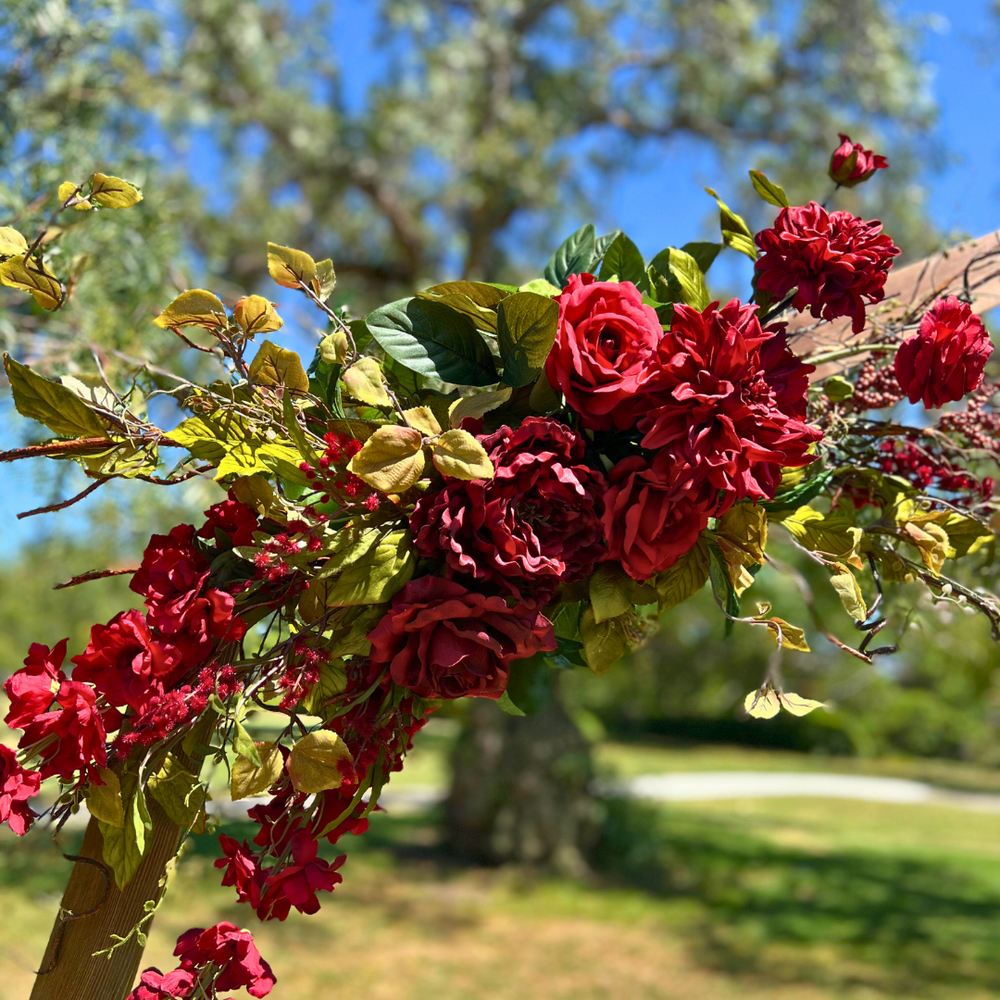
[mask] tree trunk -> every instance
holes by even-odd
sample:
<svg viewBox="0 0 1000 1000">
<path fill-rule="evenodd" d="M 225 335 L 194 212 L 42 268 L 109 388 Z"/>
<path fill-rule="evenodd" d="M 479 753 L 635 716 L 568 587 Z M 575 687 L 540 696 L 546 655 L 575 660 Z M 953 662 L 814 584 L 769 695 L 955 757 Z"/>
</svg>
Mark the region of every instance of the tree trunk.
<svg viewBox="0 0 1000 1000">
<path fill-rule="evenodd" d="M 551 700 L 537 713 L 523 718 L 507 715 L 488 699 L 471 700 L 468 721 L 452 757 L 452 784 L 446 807 L 446 830 L 452 848 L 484 864 L 511 862 L 550 865 L 567 874 L 581 875 L 589 871 L 586 859 L 600 832 L 600 808 L 587 789 L 594 774 L 589 745 L 565 710 L 556 685 Z"/>
<path fill-rule="evenodd" d="M 145 915 L 144 902 L 158 899 L 162 893 L 159 883 L 178 846 L 181 829 L 170 820 L 156 801 L 150 798 L 148 806 L 153 826 L 150 849 L 131 882 L 120 892 L 112 875 L 101 863 L 103 840 L 95 818 L 91 818 L 80 851 L 80 857 L 92 859 L 100 864 L 77 861 L 71 874 L 31 995 L 31 1000 L 122 1000 L 133 987 L 144 949 L 135 936 L 107 957 L 93 954 L 112 945 L 112 935 L 127 936 Z M 83 913 L 96 907 L 94 913 L 74 919 L 65 919 L 72 913 Z M 142 928 L 148 931 L 149 921 Z"/>
</svg>

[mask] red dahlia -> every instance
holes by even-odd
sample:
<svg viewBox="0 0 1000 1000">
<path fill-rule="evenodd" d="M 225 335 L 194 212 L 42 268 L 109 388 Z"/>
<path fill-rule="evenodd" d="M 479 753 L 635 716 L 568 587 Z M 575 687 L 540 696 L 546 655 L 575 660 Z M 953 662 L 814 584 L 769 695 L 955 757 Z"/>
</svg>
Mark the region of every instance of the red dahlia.
<svg viewBox="0 0 1000 1000">
<path fill-rule="evenodd" d="M 584 443 L 580 436 L 558 421 L 530 416 L 515 430 L 505 426 L 492 435 L 479 437 L 496 470 L 493 480 L 448 481 L 442 490 L 418 501 L 410 522 L 420 554 L 443 559 L 450 574 L 486 581 L 521 598 L 546 602 L 559 584 L 586 578 L 605 553 L 600 521 L 606 484 L 602 475 L 583 464 Z"/>
<path fill-rule="evenodd" d="M 884 284 L 893 258 L 901 252 L 882 231 L 881 222 L 867 222 L 844 211 L 828 212 L 814 201 L 805 206 L 782 209 L 773 228 L 760 231 L 754 240 L 763 253 L 755 264 L 757 288 L 781 299 L 795 287 L 794 307 L 801 312 L 808 308 L 814 317 L 830 320 L 851 315 L 853 332 L 860 332 L 865 326 L 865 300 L 873 304 L 884 298 Z"/>
<path fill-rule="evenodd" d="M 979 317 L 973 314 L 970 305 L 961 301 L 954 295 L 937 301 L 922 319 L 917 331 L 904 339 L 896 355 L 895 374 L 900 387 L 912 404 L 922 399 L 926 409 L 938 408 L 949 402 L 957 401 L 978 388 L 982 381 L 985 366 L 993 350 L 989 336 Z"/>
<path fill-rule="evenodd" d="M 754 305 L 744 305 L 734 299 L 721 308 L 714 302 L 702 312 L 681 304 L 676 305 L 672 327 L 661 342 L 647 382 L 648 412 L 639 422 L 643 445 L 669 457 L 671 489 L 714 516 L 741 499 L 772 499 L 781 478 L 781 468 L 803 466 L 813 460 L 807 449 L 822 436 L 819 430 L 804 423 L 809 373 L 815 369 L 801 362 L 787 347 L 783 326 L 761 329 Z"/>
</svg>

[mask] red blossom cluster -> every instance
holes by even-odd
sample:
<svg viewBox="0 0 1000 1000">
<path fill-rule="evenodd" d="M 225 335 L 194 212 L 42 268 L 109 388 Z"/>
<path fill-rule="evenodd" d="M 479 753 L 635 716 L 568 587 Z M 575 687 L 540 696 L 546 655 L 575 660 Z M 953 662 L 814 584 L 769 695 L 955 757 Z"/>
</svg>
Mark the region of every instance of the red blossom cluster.
<svg viewBox="0 0 1000 1000">
<path fill-rule="evenodd" d="M 318 469 L 313 468 L 308 462 L 300 462 L 300 469 L 315 488 L 323 489 L 320 503 L 329 503 L 334 499 L 351 503 L 360 502 L 370 512 L 376 510 L 381 502 L 381 497 L 358 476 L 344 468 L 349 460 L 361 450 L 362 442 L 347 435 L 328 431 L 324 436 L 325 450 L 318 460 Z"/>
</svg>

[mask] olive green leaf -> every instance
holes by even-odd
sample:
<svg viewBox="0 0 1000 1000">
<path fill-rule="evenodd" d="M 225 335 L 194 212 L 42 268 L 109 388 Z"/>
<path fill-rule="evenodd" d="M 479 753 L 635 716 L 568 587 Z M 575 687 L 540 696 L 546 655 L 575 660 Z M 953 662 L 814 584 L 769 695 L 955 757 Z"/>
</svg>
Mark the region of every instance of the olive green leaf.
<svg viewBox="0 0 1000 1000">
<path fill-rule="evenodd" d="M 264 297 L 259 295 L 250 295 L 238 300 L 233 312 L 233 318 L 243 331 L 246 336 L 253 336 L 260 333 L 274 332 L 282 328 L 283 322 L 272 303 Z"/>
<path fill-rule="evenodd" d="M 4 365 L 14 399 L 16 408 L 22 416 L 41 422 L 59 436 L 72 438 L 81 437 L 106 437 L 105 426 L 97 414 L 71 389 L 58 382 L 44 378 L 5 354 Z"/>
<path fill-rule="evenodd" d="M 132 207 L 143 200 L 143 194 L 137 187 L 120 178 L 99 173 L 95 173 L 91 180 L 91 199 L 106 208 L 119 209 L 124 209 Z"/>
<path fill-rule="evenodd" d="M 317 264 L 309 254 L 296 249 L 275 244 L 269 242 L 267 258 L 269 274 L 275 282 L 284 287 L 298 289 L 301 283 L 310 285 L 317 276 Z"/>
<path fill-rule="evenodd" d="M 208 329 L 223 328 L 228 324 L 225 307 L 219 298 L 209 291 L 201 289 L 193 289 L 181 293 L 153 322 L 158 326 L 165 329 L 195 325 L 204 327 Z"/>
<path fill-rule="evenodd" d="M 23 256 L 14 256 L 0 263 L 0 283 L 6 286 L 29 292 L 43 309 L 51 311 L 59 308 L 63 303 L 65 296 L 62 285 L 41 261 L 29 257 L 26 261 Z"/>
<path fill-rule="evenodd" d="M 261 345 L 249 368 L 249 380 L 255 384 L 269 386 L 282 386 L 294 392 L 307 392 L 309 388 L 309 380 L 300 358 L 296 352 L 278 346 L 265 340 Z"/>
<path fill-rule="evenodd" d="M 348 395 L 352 398 L 372 406 L 386 407 L 391 406 L 391 400 L 386 389 L 381 366 L 374 357 L 362 357 L 342 374 L 341 378 Z"/>
<path fill-rule="evenodd" d="M 485 479 L 493 479 L 494 468 L 484 448 L 476 438 L 466 431 L 459 429 L 452 429 L 443 433 L 432 442 L 432 457 L 434 465 L 443 475 L 462 480 Z"/>
<path fill-rule="evenodd" d="M 260 767 L 245 756 L 237 755 L 231 768 L 231 797 L 234 801 L 264 793 L 279 780 L 284 770 L 284 764 L 280 748 L 272 742 L 256 742 L 255 746 L 261 762 Z"/>
<path fill-rule="evenodd" d="M 370 485 L 386 493 L 402 493 L 418 481 L 424 469 L 423 436 L 419 431 L 412 428 L 386 424 L 375 431 L 348 465 L 348 469 Z"/>
<path fill-rule="evenodd" d="M 342 762 L 353 763 L 353 758 L 345 742 L 337 733 L 327 730 L 318 730 L 306 735 L 292 746 L 287 765 L 288 774 L 295 789 L 300 793 L 311 794 L 340 787 L 344 776 L 339 766 Z"/>
</svg>

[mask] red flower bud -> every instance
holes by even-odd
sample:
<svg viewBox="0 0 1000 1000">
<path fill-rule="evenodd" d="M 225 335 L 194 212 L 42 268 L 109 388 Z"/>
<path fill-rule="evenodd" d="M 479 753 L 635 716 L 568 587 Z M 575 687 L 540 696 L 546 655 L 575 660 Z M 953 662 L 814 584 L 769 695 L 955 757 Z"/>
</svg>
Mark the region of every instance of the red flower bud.
<svg viewBox="0 0 1000 1000">
<path fill-rule="evenodd" d="M 840 133 L 841 144 L 832 155 L 828 174 L 839 186 L 852 187 L 867 180 L 879 169 L 889 168 L 888 162 L 883 156 L 874 154 L 873 150 L 866 150 L 861 144 L 853 143 L 847 135 Z"/>
</svg>

